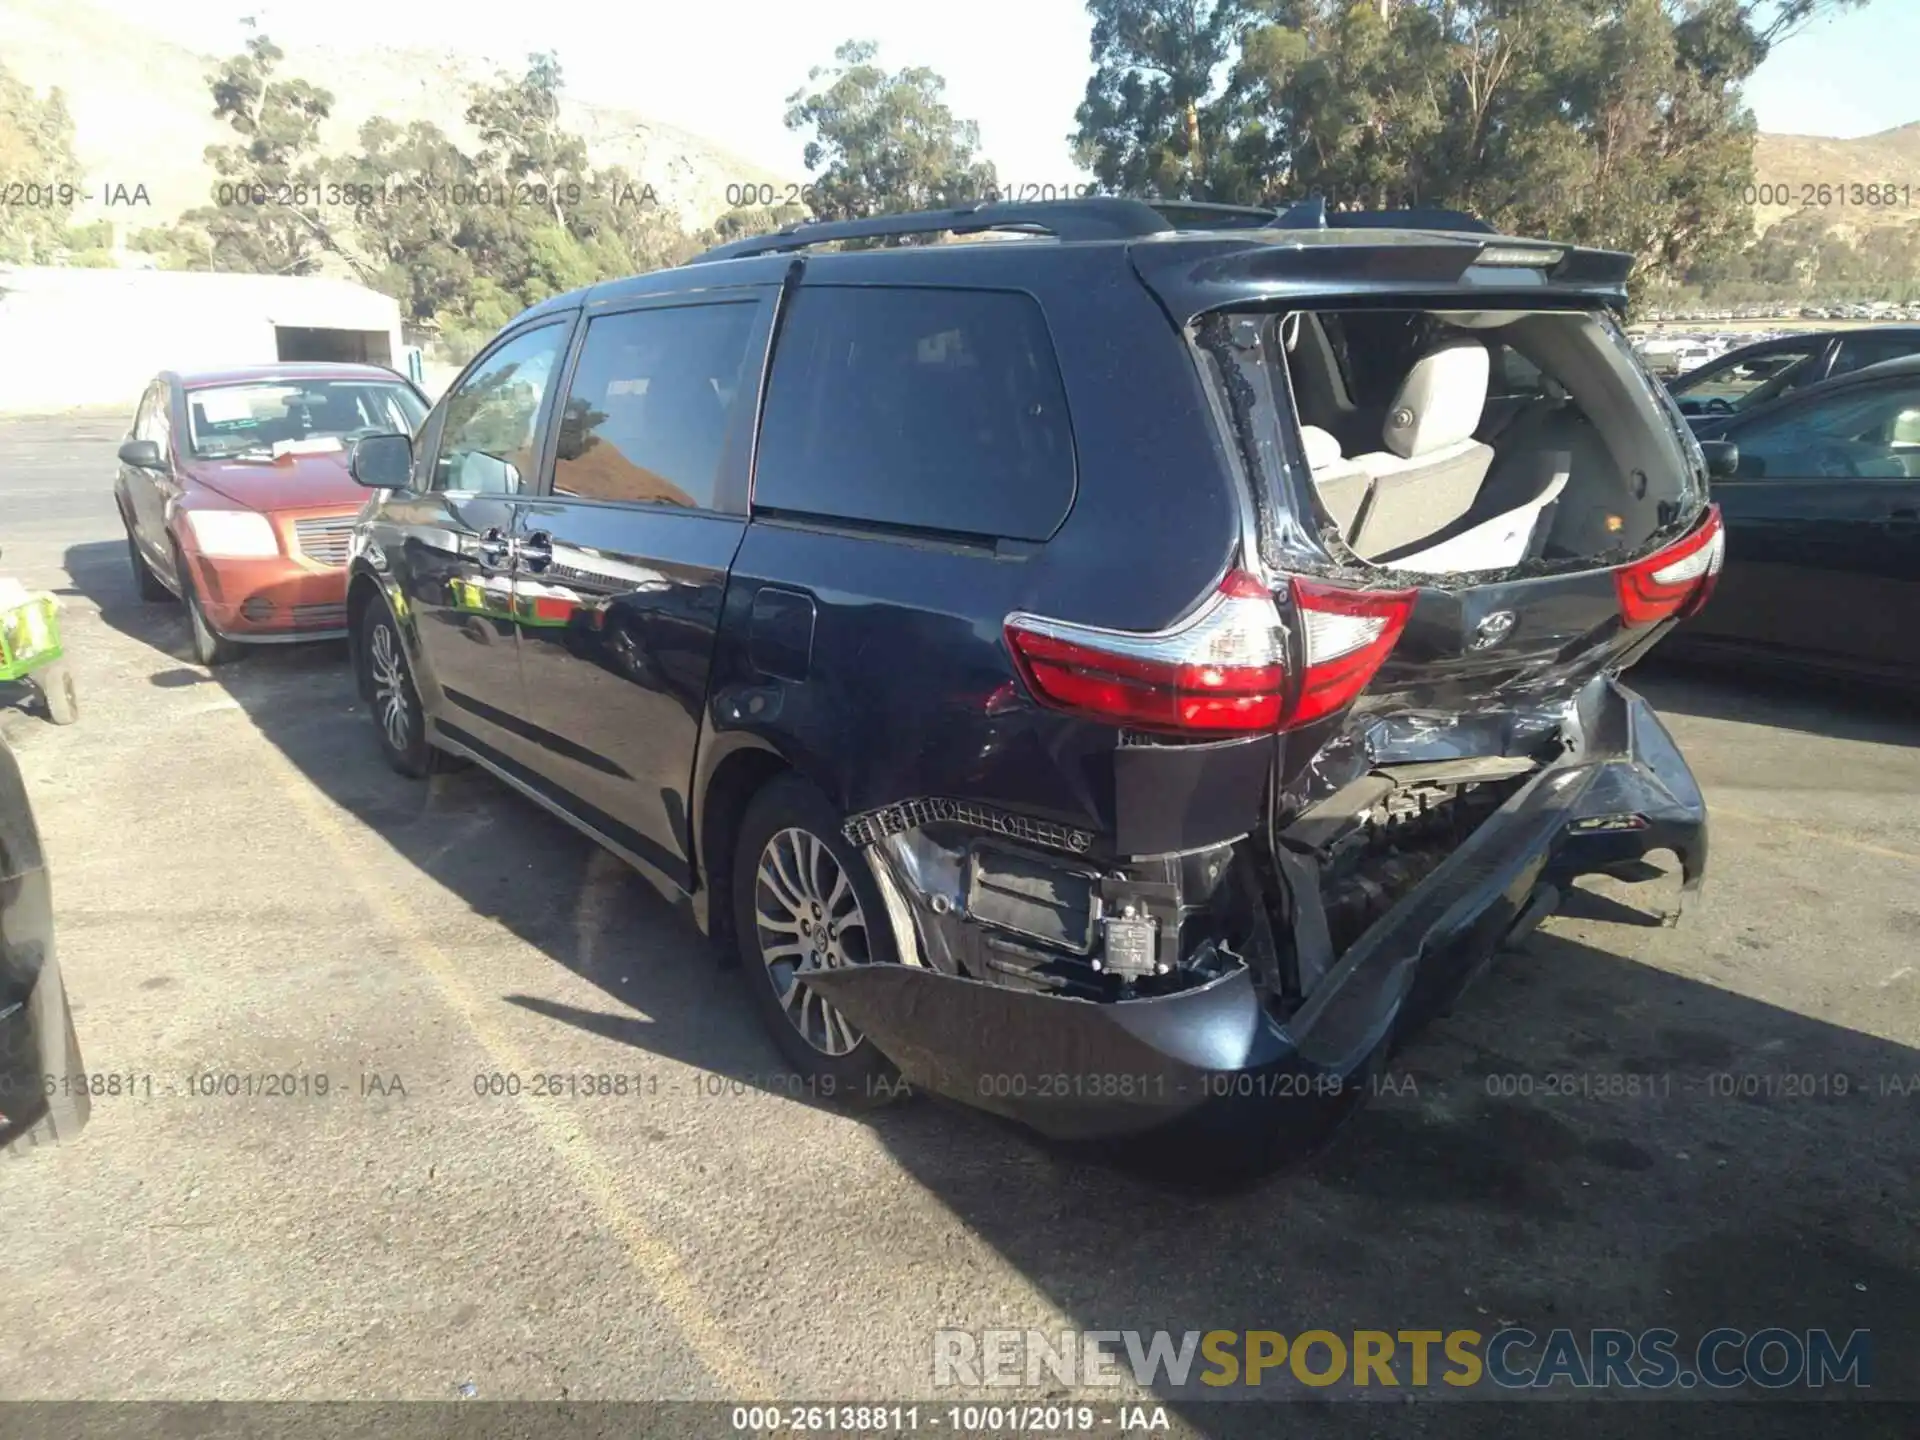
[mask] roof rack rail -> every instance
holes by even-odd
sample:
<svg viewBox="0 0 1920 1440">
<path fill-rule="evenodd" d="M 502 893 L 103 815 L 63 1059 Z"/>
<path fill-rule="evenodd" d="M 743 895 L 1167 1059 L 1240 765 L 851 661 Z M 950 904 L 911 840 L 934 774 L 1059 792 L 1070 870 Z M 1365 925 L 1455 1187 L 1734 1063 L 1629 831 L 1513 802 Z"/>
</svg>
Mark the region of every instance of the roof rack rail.
<svg viewBox="0 0 1920 1440">
<path fill-rule="evenodd" d="M 1002 231 L 1049 234 L 1062 241 L 1128 239 L 1180 230 L 1261 228 L 1275 224 L 1277 212 L 1267 208 L 1184 201 L 1153 201 L 1111 196 L 1087 196 L 1067 199 L 1031 202 L 984 201 L 952 209 L 919 211 L 844 221 L 796 223 L 774 233 L 722 244 L 683 263 L 692 264 L 788 251 L 835 241 L 927 234 Z"/>
<path fill-rule="evenodd" d="M 1072 199 L 1023 203 L 987 201 L 950 209 L 919 211 L 842 221 L 798 222 L 775 233 L 729 242 L 683 262 L 692 264 L 800 249 L 811 245 L 846 240 L 943 233 L 968 234 L 999 230 L 1048 233 L 1063 241 L 1135 238 L 1178 228 L 1144 201 L 1117 197 L 1089 196 Z"/>
<path fill-rule="evenodd" d="M 1440 208 L 1420 208 L 1381 210 L 1328 211 L 1324 197 L 1314 195 L 1289 207 L 1273 222 L 1276 228 L 1389 228 L 1434 230 L 1486 234 L 1499 234 L 1494 227 L 1467 212 Z"/>
<path fill-rule="evenodd" d="M 844 221 L 797 222 L 773 233 L 731 241 L 682 262 L 694 264 L 791 251 L 830 242 L 948 233 L 973 234 L 993 231 L 1046 234 L 1062 241 L 1131 239 L 1177 231 L 1273 228 L 1400 228 L 1495 234 L 1491 226 L 1464 212 L 1439 209 L 1328 212 L 1324 198 L 1316 195 L 1285 210 L 1186 200 L 1149 201 L 1115 196 L 1087 196 L 1069 199 L 1029 202 L 983 201 L 960 207 L 876 216 Z"/>
</svg>

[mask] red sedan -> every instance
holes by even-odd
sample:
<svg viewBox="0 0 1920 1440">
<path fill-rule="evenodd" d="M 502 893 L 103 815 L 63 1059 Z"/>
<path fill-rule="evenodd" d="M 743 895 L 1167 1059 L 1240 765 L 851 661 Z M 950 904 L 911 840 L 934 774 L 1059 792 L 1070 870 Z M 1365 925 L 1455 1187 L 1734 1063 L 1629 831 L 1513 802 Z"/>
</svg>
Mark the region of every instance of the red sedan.
<svg viewBox="0 0 1920 1440">
<path fill-rule="evenodd" d="M 371 364 L 270 364 L 221 372 L 159 374 L 148 386 L 120 451 L 115 495 L 127 533 L 130 562 L 139 593 L 151 601 L 177 596 L 187 608 L 196 658 L 208 667 L 235 658 L 243 644 L 342 638 L 346 633 L 345 580 L 353 523 L 368 493 L 351 478 L 347 466 L 354 440 L 373 433 L 415 432 L 430 406 L 417 389 L 397 373 Z"/>
</svg>

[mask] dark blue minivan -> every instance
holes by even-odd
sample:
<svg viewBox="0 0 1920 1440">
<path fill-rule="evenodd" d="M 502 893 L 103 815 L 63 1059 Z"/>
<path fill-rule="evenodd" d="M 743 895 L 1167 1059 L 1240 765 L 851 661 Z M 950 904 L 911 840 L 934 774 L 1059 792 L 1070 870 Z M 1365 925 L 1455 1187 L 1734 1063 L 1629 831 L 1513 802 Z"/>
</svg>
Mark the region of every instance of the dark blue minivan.
<svg viewBox="0 0 1920 1440">
<path fill-rule="evenodd" d="M 1303 1140 L 1340 1118 L 1408 1031 L 1556 907 L 1561 887 L 1581 873 L 1645 874 L 1648 853 L 1672 852 L 1688 892 L 1700 885 L 1708 846 L 1703 799 L 1659 719 L 1618 677 L 1713 587 L 1724 544 L 1699 445 L 1620 331 L 1627 256 L 1501 236 L 1461 215 L 1258 211 L 1095 198 L 807 225 L 725 246 L 684 265 L 554 298 L 519 316 L 463 371 L 416 434 L 359 441 L 354 474 L 375 491 L 356 526 L 348 607 L 358 679 L 389 761 L 415 778 L 451 757 L 478 764 L 609 848 L 690 910 L 742 969 L 749 994 L 792 1065 L 855 1103 L 893 1092 L 900 1078 L 1072 1138 L 1234 1132 Z"/>
</svg>

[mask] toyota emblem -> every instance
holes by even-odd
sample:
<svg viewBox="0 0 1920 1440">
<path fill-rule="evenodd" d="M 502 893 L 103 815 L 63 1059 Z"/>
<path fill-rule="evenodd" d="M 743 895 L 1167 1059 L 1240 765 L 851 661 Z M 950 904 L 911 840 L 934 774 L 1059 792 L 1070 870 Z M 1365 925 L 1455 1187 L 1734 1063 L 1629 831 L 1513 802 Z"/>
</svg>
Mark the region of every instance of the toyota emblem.
<svg viewBox="0 0 1920 1440">
<path fill-rule="evenodd" d="M 1513 631 L 1516 621 L 1515 612 L 1504 610 L 1491 613 L 1482 619 L 1476 627 L 1468 648 L 1476 651 L 1488 649 L 1504 641 Z"/>
</svg>

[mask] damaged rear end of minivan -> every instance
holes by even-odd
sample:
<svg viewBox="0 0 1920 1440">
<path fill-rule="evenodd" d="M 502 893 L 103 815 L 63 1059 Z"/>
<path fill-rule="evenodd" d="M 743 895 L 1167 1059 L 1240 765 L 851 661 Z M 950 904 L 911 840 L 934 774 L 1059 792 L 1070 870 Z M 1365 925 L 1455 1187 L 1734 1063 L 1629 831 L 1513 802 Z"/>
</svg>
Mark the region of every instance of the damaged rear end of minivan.
<svg viewBox="0 0 1920 1440">
<path fill-rule="evenodd" d="M 1033 705 L 1113 728 L 1111 834 L 958 803 L 877 810 L 848 820 L 847 835 L 871 863 L 905 964 L 828 971 L 808 979 L 914 1083 L 1070 1140 L 1220 1130 L 1253 1147 L 1316 1141 L 1370 1091 L 1395 1048 L 1551 913 L 1580 875 L 1648 879 L 1656 853 L 1674 856 L 1683 898 L 1699 889 L 1707 857 L 1707 810 L 1684 759 L 1654 712 L 1619 676 L 1711 591 L 1725 546 L 1699 449 L 1671 401 L 1635 360 L 1619 327 L 1627 256 L 1453 233 L 1319 230 L 1138 240 L 1130 262 L 1190 357 L 1242 512 L 1240 544 L 1215 586 L 1163 631 L 1119 631 L 1011 612 L 1002 635 L 1012 669 Z"/>
</svg>

